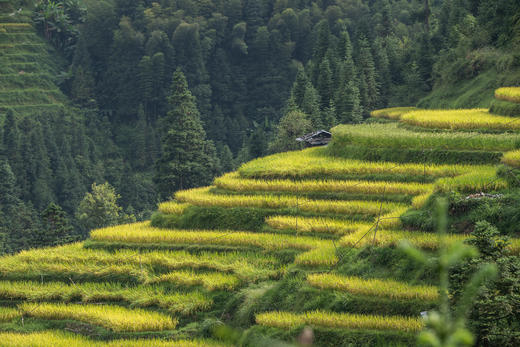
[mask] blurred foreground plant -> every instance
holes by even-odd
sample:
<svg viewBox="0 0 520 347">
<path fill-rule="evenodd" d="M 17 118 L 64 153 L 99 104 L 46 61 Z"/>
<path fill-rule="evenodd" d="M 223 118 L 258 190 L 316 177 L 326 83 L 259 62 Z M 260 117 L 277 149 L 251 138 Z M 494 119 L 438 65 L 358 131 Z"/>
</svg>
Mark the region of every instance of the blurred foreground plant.
<svg viewBox="0 0 520 347">
<path fill-rule="evenodd" d="M 440 246 L 436 257 L 432 257 L 405 241 L 401 245 L 402 250 L 421 265 L 430 262 L 435 262 L 439 276 L 439 309 L 428 313 L 425 319 L 425 329 L 418 335 L 418 345 L 423 346 L 446 347 L 473 346 L 474 342 L 474 337 L 466 327 L 466 319 L 471 309 L 472 303 L 484 282 L 493 278 L 497 275 L 497 267 L 493 264 L 484 264 L 470 279 L 466 285 L 456 306 L 451 308 L 449 297 L 449 272 L 450 268 L 469 258 L 477 256 L 478 252 L 476 248 L 459 242 L 447 245 L 445 239 L 447 224 L 447 202 L 443 199 L 437 200 L 436 216 L 437 226 Z"/>
</svg>

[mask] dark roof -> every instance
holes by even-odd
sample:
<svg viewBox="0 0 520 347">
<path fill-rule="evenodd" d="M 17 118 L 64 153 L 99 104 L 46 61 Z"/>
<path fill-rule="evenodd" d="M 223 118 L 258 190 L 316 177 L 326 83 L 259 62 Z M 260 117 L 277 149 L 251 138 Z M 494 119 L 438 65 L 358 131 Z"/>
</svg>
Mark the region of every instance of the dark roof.
<svg viewBox="0 0 520 347">
<path fill-rule="evenodd" d="M 317 139 L 329 139 L 333 136 L 330 132 L 323 130 L 319 130 L 317 131 L 303 135 L 302 136 L 297 138 L 296 141 L 303 142 L 308 142 Z"/>
</svg>

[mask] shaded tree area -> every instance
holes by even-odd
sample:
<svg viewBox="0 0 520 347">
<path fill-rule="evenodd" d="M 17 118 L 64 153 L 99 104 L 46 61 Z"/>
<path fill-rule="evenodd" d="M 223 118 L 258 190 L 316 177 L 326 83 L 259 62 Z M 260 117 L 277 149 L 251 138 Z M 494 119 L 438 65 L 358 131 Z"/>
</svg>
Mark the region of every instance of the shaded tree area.
<svg viewBox="0 0 520 347">
<path fill-rule="evenodd" d="M 150 0 L 54 1 L 41 0 L 34 9 L 35 26 L 62 54 L 68 63 L 67 71 L 55 79 L 74 104 L 52 113 L 43 111 L 22 118 L 10 112 L 2 112 L 1 142 L 4 182 L 12 182 L 2 188 L 10 192 L 0 208 L 3 215 L 16 214 L 1 220 L 4 249 L 13 251 L 36 244 L 51 244 L 57 240 L 85 236 L 86 227 L 81 225 L 76 209 L 94 183 L 109 183 L 115 190 L 122 213 L 142 219 L 155 209 L 157 201 L 169 198 L 174 190 L 209 183 L 214 175 L 233 170 L 243 162 L 272 152 L 297 148 L 293 137 L 319 128 L 328 129 L 339 123 L 355 123 L 363 121 L 373 109 L 389 106 L 413 105 L 438 85 L 473 78 L 490 66 L 506 70 L 520 64 L 517 52 L 520 41 L 519 2 L 514 0 L 353 0 L 318 1 L 302 0 Z M 185 95 L 191 95 L 182 107 L 191 111 L 185 122 L 177 102 L 171 103 L 177 92 L 172 77 L 178 68 L 185 77 Z M 68 227 L 49 223 L 49 212 L 61 221 L 69 220 L 76 236 L 69 236 Z M 51 228 L 56 228 L 54 240 L 44 240 L 36 231 Z M 178 172 L 190 172 L 188 181 Z M 194 143 L 185 142 L 183 136 L 189 137 Z M 183 150 L 192 144 L 196 150 Z M 201 160 L 207 160 L 208 165 L 200 165 Z"/>
<path fill-rule="evenodd" d="M 157 137 L 160 132 L 159 118 L 168 112 L 168 97 L 172 73 L 179 67 L 185 75 L 190 89 L 195 98 L 205 132 L 214 143 L 220 156 L 224 147 L 230 149 L 235 163 L 268 153 L 267 143 L 274 135 L 277 123 L 287 111 L 288 100 L 294 93 L 299 94 L 294 104 L 308 116 L 313 128 L 329 128 L 341 122 L 360 122 L 372 109 L 400 103 L 413 103 L 431 88 L 431 81 L 423 82 L 418 93 L 417 84 L 408 89 L 395 87 L 406 83 L 408 68 L 422 55 L 417 44 L 426 31 L 419 14 L 424 8 L 424 1 L 333 1 L 321 2 L 280 0 L 240 1 L 232 0 L 133 2 L 115 1 L 87 2 L 87 13 L 84 23 L 78 26 L 80 32 L 72 66 L 73 96 L 77 102 L 85 102 L 87 91 L 91 91 L 99 109 L 107 112 L 115 130 L 133 123 L 139 118 L 143 119 Z M 291 92 L 293 86 L 299 90 Z"/>
</svg>

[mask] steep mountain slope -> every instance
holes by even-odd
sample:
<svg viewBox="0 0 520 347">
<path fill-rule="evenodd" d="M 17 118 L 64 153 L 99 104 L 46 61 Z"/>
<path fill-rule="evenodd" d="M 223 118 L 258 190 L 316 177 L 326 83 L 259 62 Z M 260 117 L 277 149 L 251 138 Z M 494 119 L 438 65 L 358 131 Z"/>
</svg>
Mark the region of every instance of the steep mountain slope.
<svg viewBox="0 0 520 347">
<path fill-rule="evenodd" d="M 56 110 L 64 106 L 67 100 L 56 84 L 55 78 L 65 62 L 60 61 L 59 55 L 45 40 L 38 36 L 29 19 L 22 11 L 1 7 L 0 13 L 0 114 L 10 109 L 20 114 L 30 114 Z"/>
<path fill-rule="evenodd" d="M 417 331 L 424 327 L 420 313 L 434 307 L 438 295 L 432 269 L 417 269 L 394 249 L 402 238 L 421 248 L 435 251 L 440 241 L 435 233 L 403 227 L 400 217 L 404 212 L 425 207 L 433 193 L 458 192 L 470 197 L 474 193 L 502 191 L 508 187 L 508 181 L 495 175 L 503 152 L 515 153 L 520 139 L 518 119 L 491 114 L 486 110 L 430 111 L 412 109 L 375 111 L 372 124 L 342 125 L 333 129 L 333 140 L 327 147 L 277 154 L 244 164 L 239 170 L 216 179 L 213 186 L 176 192 L 174 200 L 161 204 L 152 221 L 93 230 L 87 242 L 25 252 L 0 259 L 0 297 L 4 300 L 0 328 L 11 333 L 0 333 L 0 338 L 8 345 L 39 340 L 55 345 L 127 345 L 140 345 L 140 338 L 182 339 L 187 346 L 210 343 L 199 340 L 215 337 L 212 333 L 223 323 L 246 331 L 244 335 L 218 333 L 222 344 L 239 343 L 255 346 L 274 343 L 267 336 L 281 340 L 305 339 L 304 326 L 312 327 L 316 346 L 359 345 L 412 345 Z M 467 234 L 448 234 L 443 241 L 449 243 L 469 238 Z M 514 238 L 508 248 L 515 254 L 520 253 L 520 239 Z M 84 337 L 56 332 L 55 329 L 71 331 Z M 92 341 L 124 339 L 105 343 Z M 516 161 L 504 159 L 508 164 L 516 165 Z M 157 340 L 145 340 L 153 346 Z"/>
</svg>

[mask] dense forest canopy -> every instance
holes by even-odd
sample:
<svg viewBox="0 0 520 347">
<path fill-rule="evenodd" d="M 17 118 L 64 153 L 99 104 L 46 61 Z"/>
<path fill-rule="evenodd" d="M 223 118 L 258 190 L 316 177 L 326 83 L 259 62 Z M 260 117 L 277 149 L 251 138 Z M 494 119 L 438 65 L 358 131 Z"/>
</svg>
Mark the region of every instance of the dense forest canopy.
<svg viewBox="0 0 520 347">
<path fill-rule="evenodd" d="M 485 93 L 473 92 L 470 106 L 486 106 L 492 89 L 497 85 L 519 82 L 520 4 L 514 0 L 322 0 L 164 0 L 160 1 L 106 0 L 24 1 L 12 1 L 3 11 L 7 13 L 22 10 L 35 25 L 40 35 L 57 50 L 36 56 L 42 72 L 53 77 L 44 84 L 64 106 L 59 108 L 12 108 L 2 100 L 0 111 L 2 122 L 2 196 L 12 196 L 2 207 L 5 234 L 23 229 L 28 236 L 23 241 L 6 241 L 6 252 L 28 247 L 38 239 L 31 230 L 41 229 L 45 219 L 34 217 L 52 207 L 64 210 L 80 238 L 87 230 L 80 222 L 78 207 L 93 183 L 109 182 L 120 196 L 115 203 L 121 205 L 126 215 L 141 219 L 148 215 L 160 198 L 156 186 L 161 179 L 156 172 L 168 151 L 166 137 L 168 118 L 176 112 L 169 103 L 175 84 L 172 77 L 177 69 L 185 76 L 197 115 L 189 121 L 196 125 L 190 129 L 178 129 L 178 136 L 196 136 L 204 146 L 207 176 L 188 180 L 190 187 L 208 183 L 213 175 L 231 170 L 244 161 L 272 152 L 293 148 L 294 143 L 284 138 L 293 132 L 282 126 L 296 121 L 302 126 L 296 132 L 327 128 L 337 124 L 361 122 L 375 108 L 421 104 L 435 107 L 435 92 L 461 93 L 460 81 L 470 81 L 492 69 L 496 79 L 483 81 Z M 169 191 L 187 187 L 174 185 Z"/>
</svg>

